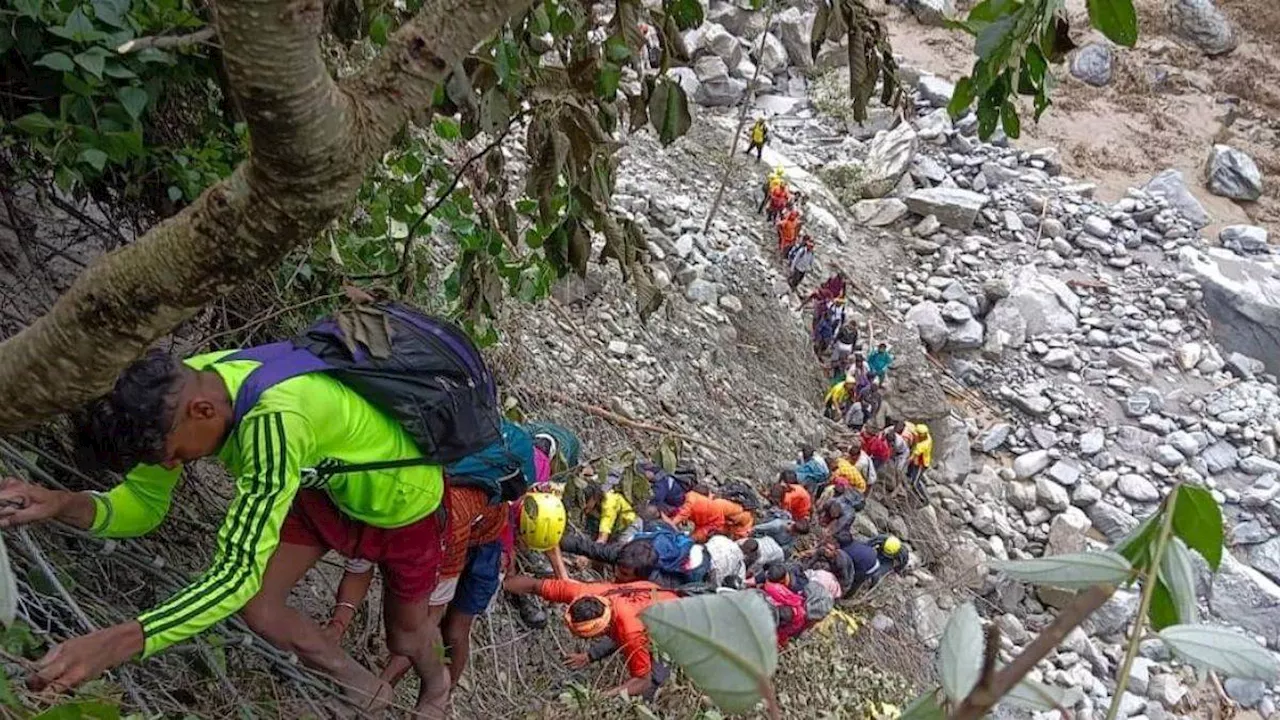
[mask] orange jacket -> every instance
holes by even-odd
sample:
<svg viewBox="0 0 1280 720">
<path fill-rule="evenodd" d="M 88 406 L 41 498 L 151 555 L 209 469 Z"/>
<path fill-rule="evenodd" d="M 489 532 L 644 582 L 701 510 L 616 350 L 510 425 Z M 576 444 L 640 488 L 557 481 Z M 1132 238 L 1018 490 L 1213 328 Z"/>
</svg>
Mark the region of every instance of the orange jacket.
<svg viewBox="0 0 1280 720">
<path fill-rule="evenodd" d="M 807 520 L 810 516 L 812 508 L 812 498 L 809 492 L 802 486 L 798 484 L 790 484 L 782 497 L 782 508 L 790 513 L 794 520 Z"/>
<path fill-rule="evenodd" d="M 790 194 L 785 185 L 779 184 L 770 191 L 770 206 L 776 210 L 781 210 L 786 206 L 790 199 Z"/>
<path fill-rule="evenodd" d="M 777 227 L 779 238 L 779 245 L 785 250 L 795 243 L 798 238 L 800 222 L 798 217 L 788 217 L 778 222 Z"/>
<path fill-rule="evenodd" d="M 634 677 L 650 677 L 653 667 L 648 635 L 640 617 L 641 613 L 653 603 L 678 599 L 678 595 L 651 582 L 641 581 L 623 584 L 605 583 L 588 583 L 572 580 L 543 580 L 539 586 L 538 594 L 547 601 L 558 603 L 570 603 L 580 597 L 588 595 L 599 596 L 611 605 L 612 613 L 612 622 L 609 633 L 623 654 L 629 673 Z"/>
</svg>

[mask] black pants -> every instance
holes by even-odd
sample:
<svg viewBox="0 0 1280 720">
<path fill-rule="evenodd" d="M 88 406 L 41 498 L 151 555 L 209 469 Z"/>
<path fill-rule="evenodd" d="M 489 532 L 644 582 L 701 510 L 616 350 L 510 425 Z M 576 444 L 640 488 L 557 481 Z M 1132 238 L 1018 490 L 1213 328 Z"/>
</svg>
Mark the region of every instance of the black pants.
<svg viewBox="0 0 1280 720">
<path fill-rule="evenodd" d="M 761 162 L 762 160 L 763 143 L 757 144 L 754 141 L 750 143 L 746 154 L 750 155 L 754 150 L 757 156 L 757 162 Z"/>
<path fill-rule="evenodd" d="M 805 275 L 805 271 L 792 271 L 788 278 L 788 282 L 789 286 L 793 292 L 797 290 Z"/>
</svg>

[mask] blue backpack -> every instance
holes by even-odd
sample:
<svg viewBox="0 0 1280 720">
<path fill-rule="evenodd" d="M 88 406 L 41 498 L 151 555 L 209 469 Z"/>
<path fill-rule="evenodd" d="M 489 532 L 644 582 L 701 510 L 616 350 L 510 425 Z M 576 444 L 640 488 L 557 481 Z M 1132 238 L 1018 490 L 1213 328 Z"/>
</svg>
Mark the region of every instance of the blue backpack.
<svg viewBox="0 0 1280 720">
<path fill-rule="evenodd" d="M 695 542 L 689 536 L 670 530 L 659 530 L 637 533 L 632 539 L 649 540 L 658 557 L 658 568 L 664 572 L 671 574 L 682 575 L 686 573 L 685 564 Z"/>
<path fill-rule="evenodd" d="M 323 372 L 343 383 L 400 424 L 413 439 L 423 457 L 354 464 L 327 464 L 314 470 L 321 479 L 340 474 L 435 464 L 444 465 L 450 483 L 484 488 L 493 502 L 518 498 L 535 476 L 531 436 L 514 424 L 502 420 L 494 380 L 477 348 L 458 327 L 398 303 L 376 303 L 356 307 L 319 321 L 296 338 L 242 350 L 225 357 L 222 361 L 253 360 L 262 364 L 246 377 L 234 398 L 234 428 L 269 387 L 307 373 Z"/>
</svg>

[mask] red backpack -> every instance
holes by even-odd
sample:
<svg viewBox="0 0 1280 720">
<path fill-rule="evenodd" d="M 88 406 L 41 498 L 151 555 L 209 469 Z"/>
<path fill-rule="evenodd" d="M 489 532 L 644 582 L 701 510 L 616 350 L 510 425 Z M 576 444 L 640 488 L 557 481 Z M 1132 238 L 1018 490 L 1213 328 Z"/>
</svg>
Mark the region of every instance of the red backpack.
<svg viewBox="0 0 1280 720">
<path fill-rule="evenodd" d="M 777 628 L 777 635 L 779 646 L 784 646 L 790 639 L 799 635 L 806 625 L 805 601 L 802 596 L 781 584 L 767 582 L 761 588 L 769 603 L 778 608 L 788 607 L 792 609 L 792 619 L 790 623 L 784 624 L 780 622 Z"/>
</svg>

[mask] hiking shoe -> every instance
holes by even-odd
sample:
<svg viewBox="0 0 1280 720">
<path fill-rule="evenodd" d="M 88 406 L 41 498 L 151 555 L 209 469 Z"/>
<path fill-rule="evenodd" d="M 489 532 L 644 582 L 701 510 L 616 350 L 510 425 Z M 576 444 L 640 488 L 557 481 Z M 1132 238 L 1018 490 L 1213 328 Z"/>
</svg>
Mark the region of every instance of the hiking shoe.
<svg viewBox="0 0 1280 720">
<path fill-rule="evenodd" d="M 509 595 L 510 600 L 515 606 L 524 624 L 531 629 L 542 629 L 548 624 L 548 618 L 546 612 L 537 598 L 529 595 Z"/>
</svg>

